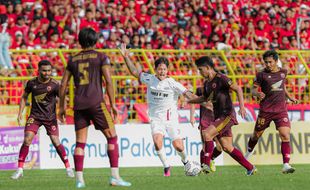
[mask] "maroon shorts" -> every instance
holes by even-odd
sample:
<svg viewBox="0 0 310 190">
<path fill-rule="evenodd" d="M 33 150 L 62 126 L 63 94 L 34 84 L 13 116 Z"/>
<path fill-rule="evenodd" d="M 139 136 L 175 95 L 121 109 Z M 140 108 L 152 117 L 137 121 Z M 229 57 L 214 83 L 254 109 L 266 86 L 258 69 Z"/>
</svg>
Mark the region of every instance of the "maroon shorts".
<svg viewBox="0 0 310 190">
<path fill-rule="evenodd" d="M 200 130 L 206 130 L 210 125 L 213 120 L 214 122 L 214 116 L 212 111 L 210 110 L 209 110 L 205 112 L 203 116 L 200 116 L 200 120 L 199 127 Z"/>
<path fill-rule="evenodd" d="M 81 110 L 75 110 L 74 112 L 74 116 L 75 130 L 78 130 L 87 127 L 91 124 L 91 120 L 94 125 L 96 130 L 104 130 L 110 128 L 114 128 L 114 125 L 113 120 L 111 116 L 104 103 L 102 103 L 95 106 L 87 109 Z"/>
<path fill-rule="evenodd" d="M 225 137 L 232 137 L 232 132 L 231 128 L 233 125 L 237 125 L 238 123 L 237 121 L 235 112 L 232 112 L 230 115 L 226 116 L 222 116 L 216 119 L 215 121 L 211 122 L 211 125 L 215 126 L 219 134 L 217 136 L 218 138 Z"/>
<path fill-rule="evenodd" d="M 277 131 L 279 127 L 291 127 L 287 111 L 276 113 L 271 113 L 261 112 L 260 110 L 255 126 L 255 131 L 260 131 L 264 130 L 270 126 L 271 121 L 274 121 Z"/>
<path fill-rule="evenodd" d="M 45 128 L 47 132 L 47 135 L 59 136 L 59 131 L 57 121 L 56 119 L 51 121 L 43 121 L 35 119 L 34 118 L 30 116 L 27 121 L 26 124 L 25 128 L 25 132 L 28 131 L 33 131 L 36 135 L 38 130 L 42 124 Z"/>
</svg>

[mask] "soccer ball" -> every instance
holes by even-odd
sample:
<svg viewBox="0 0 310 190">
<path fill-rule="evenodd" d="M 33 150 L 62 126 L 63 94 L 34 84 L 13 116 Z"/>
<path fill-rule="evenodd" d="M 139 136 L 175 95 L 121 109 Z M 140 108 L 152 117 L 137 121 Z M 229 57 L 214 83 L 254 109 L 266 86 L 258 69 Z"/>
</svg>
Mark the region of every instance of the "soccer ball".
<svg viewBox="0 0 310 190">
<path fill-rule="evenodd" d="M 200 172 L 201 171 L 201 167 L 199 163 L 195 161 L 189 161 L 185 164 L 184 169 L 186 177 L 187 176 L 198 176 L 198 175 Z"/>
</svg>

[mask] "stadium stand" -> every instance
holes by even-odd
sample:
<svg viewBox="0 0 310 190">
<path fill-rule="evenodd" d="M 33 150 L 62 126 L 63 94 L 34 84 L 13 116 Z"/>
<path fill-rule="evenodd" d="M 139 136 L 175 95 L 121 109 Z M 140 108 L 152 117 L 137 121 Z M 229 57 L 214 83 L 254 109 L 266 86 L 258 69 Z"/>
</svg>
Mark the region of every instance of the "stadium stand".
<svg viewBox="0 0 310 190">
<path fill-rule="evenodd" d="M 193 63 L 196 58 L 202 55 L 211 55 L 219 71 L 226 74 L 243 87 L 246 100 L 249 104 L 255 102 L 251 97 L 250 88 L 255 72 L 260 69 L 261 57 L 262 50 L 273 48 L 280 51 L 281 66 L 289 70 L 288 90 L 305 103 L 309 103 L 309 71 L 310 55 L 308 51 L 296 51 L 309 49 L 310 37 L 310 2 L 305 0 L 277 0 L 273 1 L 263 0 L 190 0 L 128 0 L 27 0 L 0 0 L 0 14 L 7 17 L 8 27 L 7 31 L 11 37 L 11 57 L 15 70 L 8 70 L 2 69 L 0 73 L 0 104 L 18 104 L 24 82 L 36 74 L 37 64 L 41 59 L 48 59 L 54 64 L 53 76 L 60 79 L 69 56 L 79 50 L 71 50 L 80 48 L 77 42 L 77 35 L 82 27 L 92 27 L 100 34 L 97 47 L 109 55 L 113 64 L 113 79 L 117 89 L 116 102 L 123 103 L 134 113 L 133 103 L 144 102 L 146 87 L 140 85 L 137 80 L 130 78 L 124 62 L 116 49 L 120 42 L 125 42 L 130 48 L 134 49 L 134 60 L 146 71 L 153 72 L 153 61 L 159 56 L 163 55 L 168 57 L 171 63 L 170 74 L 190 89 L 195 90 L 197 86 L 201 85 L 201 80 Z M 71 97 L 68 101 L 72 107 L 72 87 L 70 91 Z"/>
</svg>

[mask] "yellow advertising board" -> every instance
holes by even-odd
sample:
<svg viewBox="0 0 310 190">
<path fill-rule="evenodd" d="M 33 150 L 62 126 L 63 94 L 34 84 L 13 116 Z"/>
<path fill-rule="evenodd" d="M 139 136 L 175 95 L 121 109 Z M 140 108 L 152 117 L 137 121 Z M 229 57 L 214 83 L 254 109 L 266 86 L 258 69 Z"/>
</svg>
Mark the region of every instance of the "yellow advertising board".
<svg viewBox="0 0 310 190">
<path fill-rule="evenodd" d="M 282 164 L 281 141 L 278 133 L 275 128 L 273 122 L 270 127 L 266 129 L 263 135 L 257 144 L 255 148 L 255 152 L 249 160 L 252 163 L 256 165 L 265 164 Z M 293 163 L 299 164 L 310 163 L 310 122 L 291 122 L 291 156 L 290 163 L 295 164 Z M 242 123 L 238 125 L 233 127 L 233 140 L 235 147 L 239 148 L 244 154 L 246 151 L 247 143 L 254 129 L 254 123 Z M 224 156 L 224 165 L 234 165 L 239 163 L 232 159 L 229 155 L 225 153 Z"/>
</svg>

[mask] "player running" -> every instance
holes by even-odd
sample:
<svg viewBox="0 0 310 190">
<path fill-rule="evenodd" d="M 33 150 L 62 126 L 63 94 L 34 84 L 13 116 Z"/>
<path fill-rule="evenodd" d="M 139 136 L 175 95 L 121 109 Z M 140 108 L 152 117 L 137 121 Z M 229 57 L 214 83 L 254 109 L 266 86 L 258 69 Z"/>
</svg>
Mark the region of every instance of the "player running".
<svg viewBox="0 0 310 190">
<path fill-rule="evenodd" d="M 209 173 L 210 171 L 210 163 L 212 155 L 214 148 L 214 144 L 213 139 L 218 136 L 219 137 L 225 135 L 218 139 L 224 151 L 227 153 L 247 170 L 247 175 L 252 175 L 256 172 L 256 168 L 252 164 L 248 162 L 242 154 L 237 148 L 233 146 L 232 141 L 232 134 L 231 127 L 238 124 L 235 111 L 232 102 L 229 92 L 231 90 L 235 91 L 238 97 L 240 110 L 239 109 L 239 114 L 244 118 L 246 113 L 243 100 L 243 94 L 241 88 L 235 84 L 226 76 L 217 72 L 214 67 L 213 61 L 210 57 L 204 56 L 195 61 L 202 76 L 205 78 L 203 96 L 199 97 L 188 101 L 188 103 L 199 103 L 211 101 L 213 103 L 214 119 L 210 124 L 208 128 L 204 132 L 204 142 L 205 140 L 204 148 L 206 157 L 203 164 L 204 172 Z"/>
<path fill-rule="evenodd" d="M 78 38 L 83 50 L 70 59 L 64 74 L 61 85 L 60 94 L 60 106 L 59 117 L 63 122 L 63 118 L 65 115 L 65 109 L 64 107 L 67 85 L 72 75 L 74 78 L 75 89 L 74 96 L 74 118 L 76 138 L 76 147 L 74 151 L 74 157 L 76 176 L 76 187 L 81 188 L 85 187 L 83 172 L 84 150 L 87 140 L 88 126 L 93 122 L 95 129 L 100 131 L 107 138 L 108 148 L 108 156 L 110 161 L 111 175 L 109 183 L 113 186 L 131 186 L 131 183 L 125 181 L 120 177 L 118 165 L 119 151 L 116 132 L 113 120 L 105 104 L 103 96 L 102 83 L 103 83 L 102 76 L 105 78 L 106 88 L 114 118 L 117 118 L 117 110 L 115 102 L 113 86 L 111 76 L 111 66 L 109 58 L 104 54 L 94 50 L 97 40 L 97 34 L 92 28 L 85 28 L 80 31 Z"/>
<path fill-rule="evenodd" d="M 177 105 L 179 96 L 183 95 L 188 98 L 192 98 L 196 97 L 181 84 L 168 76 L 168 67 L 169 63 L 167 58 L 163 57 L 158 58 L 155 62 L 155 69 L 156 75 L 146 73 L 141 71 L 141 69 L 133 64 L 129 56 L 129 50 L 127 50 L 125 44 L 121 44 L 120 51 L 124 58 L 128 68 L 131 74 L 147 85 L 148 116 L 149 116 L 153 140 L 157 153 L 164 167 L 164 176 L 170 176 L 170 165 L 166 157 L 166 153 L 163 147 L 163 138 L 166 132 L 172 140 L 173 145 L 177 153 L 181 158 L 181 160 L 185 166 L 189 160 L 184 150 L 183 139 L 178 119 L 178 110 Z"/>
<path fill-rule="evenodd" d="M 253 134 L 248 141 L 248 146 L 246 156 L 247 160 L 253 153 L 254 148 L 260 138 L 265 130 L 270 126 L 271 121 L 274 121 L 277 130 L 278 130 L 281 140 L 281 151 L 283 159 L 283 167 L 282 172 L 286 174 L 295 172 L 295 168 L 291 167 L 289 163 L 290 159 L 290 131 L 291 125 L 288 116 L 286 102 L 287 98 L 294 103 L 296 104 L 299 102 L 295 98 L 290 96 L 286 89 L 285 85 L 287 73 L 287 70 L 281 68 L 277 65 L 279 57 L 277 52 L 273 50 L 269 50 L 264 53 L 263 57 L 265 68 L 263 71 L 257 73 L 252 92 L 253 96 L 258 98 L 260 101 L 260 107 L 258 117 L 255 126 Z M 262 92 L 258 91 L 260 87 Z"/>
<path fill-rule="evenodd" d="M 209 103 L 203 102 L 205 103 L 200 104 L 199 109 L 200 113 L 199 124 L 198 129 L 200 130 L 202 146 L 202 149 L 200 153 L 200 161 L 202 168 L 206 158 L 204 148 L 205 140 L 204 142 L 205 131 L 210 125 L 210 123 L 214 120 L 213 107 L 212 102 L 207 102 Z M 210 168 L 211 172 L 215 172 L 216 168 L 214 160 L 222 153 L 222 148 L 218 140 L 218 136 L 213 139 L 216 144 L 216 146 L 213 151 L 210 163 Z M 196 121 L 195 116 L 195 108 L 194 104 L 191 105 L 190 114 L 190 121 L 193 127 Z M 196 89 L 196 96 L 202 96 L 203 94 L 203 88 L 201 87 Z"/>
<path fill-rule="evenodd" d="M 20 126 L 21 126 L 22 114 L 26 104 L 29 95 L 31 92 L 32 96 L 31 95 L 32 102 L 31 111 L 26 123 L 24 135 L 24 141 L 20 149 L 18 161 L 18 168 L 15 173 L 10 177 L 13 179 L 20 179 L 23 175 L 23 169 L 24 163 L 29 151 L 29 147 L 31 144 L 40 126 L 44 125 L 48 135 L 58 154 L 65 166 L 68 177 L 74 177 L 74 173 L 70 166 L 66 153 L 64 146 L 60 143 L 59 136 L 59 131 L 56 116 L 56 99 L 58 95 L 59 91 L 59 83 L 55 80 L 51 78 L 52 67 L 50 62 L 46 60 L 41 60 L 38 65 L 39 72 L 39 76 L 32 79 L 27 82 L 25 89 L 20 101 L 18 117 L 17 119 Z"/>
</svg>

